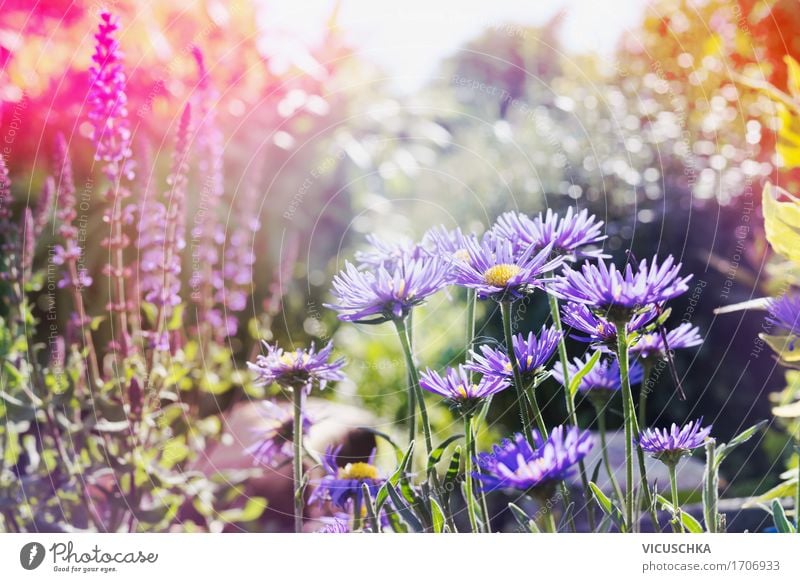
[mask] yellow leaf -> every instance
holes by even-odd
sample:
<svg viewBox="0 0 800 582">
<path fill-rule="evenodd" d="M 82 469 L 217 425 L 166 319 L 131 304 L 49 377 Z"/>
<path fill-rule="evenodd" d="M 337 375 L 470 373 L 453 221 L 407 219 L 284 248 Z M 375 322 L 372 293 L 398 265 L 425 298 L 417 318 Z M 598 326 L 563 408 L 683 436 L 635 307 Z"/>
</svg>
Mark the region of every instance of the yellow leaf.
<svg viewBox="0 0 800 582">
<path fill-rule="evenodd" d="M 768 182 L 763 189 L 762 202 L 767 240 L 775 251 L 800 266 L 800 200 L 781 188 Z"/>
</svg>

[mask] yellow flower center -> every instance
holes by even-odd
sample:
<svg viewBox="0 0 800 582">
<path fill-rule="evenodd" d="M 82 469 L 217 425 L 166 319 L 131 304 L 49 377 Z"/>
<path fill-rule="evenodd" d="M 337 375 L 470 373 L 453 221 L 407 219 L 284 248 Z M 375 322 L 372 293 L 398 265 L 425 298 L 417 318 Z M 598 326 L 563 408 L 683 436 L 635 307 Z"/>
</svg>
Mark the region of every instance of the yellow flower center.
<svg viewBox="0 0 800 582">
<path fill-rule="evenodd" d="M 338 469 L 338 477 L 341 479 L 366 480 L 374 480 L 378 479 L 378 471 L 376 467 L 367 463 L 361 462 L 357 462 L 355 463 L 349 463 L 344 467 Z"/>
<path fill-rule="evenodd" d="M 519 266 L 511 264 L 499 264 L 487 269 L 483 274 L 485 282 L 490 285 L 496 287 L 505 287 L 511 278 L 518 274 L 522 270 Z"/>
</svg>

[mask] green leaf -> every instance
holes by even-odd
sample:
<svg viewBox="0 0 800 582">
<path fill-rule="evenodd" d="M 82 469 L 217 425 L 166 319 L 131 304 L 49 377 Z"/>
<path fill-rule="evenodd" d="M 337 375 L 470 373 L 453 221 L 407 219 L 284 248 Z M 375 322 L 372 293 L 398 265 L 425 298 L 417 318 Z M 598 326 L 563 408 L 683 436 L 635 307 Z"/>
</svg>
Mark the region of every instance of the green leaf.
<svg viewBox="0 0 800 582">
<path fill-rule="evenodd" d="M 433 529 L 434 533 L 442 533 L 444 529 L 445 523 L 445 519 L 444 512 L 440 505 L 433 499 L 430 500 L 432 511 L 432 521 Z"/>
<path fill-rule="evenodd" d="M 776 486 L 764 493 L 756 497 L 750 499 L 744 503 L 743 507 L 747 508 L 770 502 L 772 500 L 784 498 L 790 498 L 795 495 L 798 481 L 797 476 Z"/>
<path fill-rule="evenodd" d="M 589 360 L 575 376 L 570 380 L 569 390 L 570 396 L 574 399 L 575 395 L 577 392 L 581 381 L 592 369 L 600 359 L 601 353 L 598 349 Z"/>
<path fill-rule="evenodd" d="M 680 515 L 681 521 L 685 529 L 690 533 L 703 533 L 703 528 L 699 521 L 687 512 L 681 510 Z M 658 493 L 656 496 L 657 501 L 662 504 L 662 507 L 674 515 L 676 514 L 676 509 L 670 501 Z"/>
<path fill-rule="evenodd" d="M 412 441 L 409 445 L 395 472 L 390 477 L 381 487 L 376 495 L 375 505 L 376 507 L 376 513 L 380 514 L 381 509 L 388 498 L 388 487 L 391 485 L 397 485 L 407 469 L 411 461 L 415 443 Z"/>
<path fill-rule="evenodd" d="M 428 472 L 432 471 L 440 460 L 445 450 L 450 444 L 459 439 L 463 438 L 464 435 L 454 435 L 450 437 L 443 442 L 431 452 L 428 459 L 427 470 Z"/>
<path fill-rule="evenodd" d="M 762 201 L 762 206 L 764 217 L 764 222 L 767 239 L 774 251 L 800 266 L 800 200 L 781 188 L 768 182 L 763 188 Z M 800 165 L 800 143 L 798 145 L 798 165 Z M 788 199 L 783 201 L 778 199 Z"/>
<path fill-rule="evenodd" d="M 521 527 L 532 533 L 541 533 L 541 531 L 536 524 L 534 520 L 529 517 L 522 508 L 513 503 L 509 503 L 508 507 L 516 520 Z"/>
<path fill-rule="evenodd" d="M 715 463 L 718 468 L 726 457 L 737 447 L 743 444 L 749 440 L 768 423 L 767 419 L 760 422 L 746 429 L 733 438 L 727 443 L 717 447 Z"/>
<path fill-rule="evenodd" d="M 795 533 L 795 528 L 789 521 L 786 516 L 784 509 L 779 500 L 774 500 L 772 504 L 772 509 L 773 519 L 775 526 L 779 533 Z"/>
<path fill-rule="evenodd" d="M 388 494 L 392 502 L 393 507 L 400 515 L 405 522 L 415 531 L 420 532 L 424 530 L 422 524 L 408 507 L 393 485 L 387 482 L 386 486 Z"/>
<path fill-rule="evenodd" d="M 589 485 L 595 498 L 603 511 L 607 515 L 613 520 L 621 531 L 626 531 L 623 514 L 619 509 L 602 491 L 594 482 L 590 482 Z"/>
</svg>

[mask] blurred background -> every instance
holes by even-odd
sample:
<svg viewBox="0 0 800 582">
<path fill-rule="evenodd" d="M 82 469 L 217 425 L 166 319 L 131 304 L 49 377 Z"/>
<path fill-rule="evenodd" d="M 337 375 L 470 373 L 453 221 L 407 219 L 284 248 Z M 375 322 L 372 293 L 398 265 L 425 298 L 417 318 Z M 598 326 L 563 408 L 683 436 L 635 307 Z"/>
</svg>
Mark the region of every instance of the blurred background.
<svg viewBox="0 0 800 582">
<path fill-rule="evenodd" d="M 199 45 L 216 96 L 204 105 L 213 111 L 224 134 L 226 232 L 242 230 L 246 220 L 258 217 L 263 227 L 248 240 L 256 256 L 252 292 L 238 335 L 229 339 L 239 367 L 252 354 L 259 336 L 289 346 L 335 338 L 339 351 L 349 357 L 348 381 L 326 397 L 365 408 L 386 421 L 403 415 L 404 370 L 398 344 L 389 329 L 342 326 L 326 308 L 332 276 L 355 252 L 369 248 L 364 236 L 372 232 L 387 240 L 416 239 L 437 223 L 481 233 L 502 211 L 587 208 L 606 222 L 606 249 L 620 263 L 629 247 L 636 257 L 675 255 L 694 276 L 692 293 L 673 304 L 673 324 L 684 318 L 699 326 L 706 342 L 675 357 L 688 400 L 678 401 L 672 381 L 665 374 L 651 398 L 651 423 L 661 425 L 703 415 L 722 441 L 769 415 L 768 393 L 786 384 L 768 351 L 758 351 L 755 341 L 764 321 L 763 312 L 714 316 L 713 309 L 771 293 L 768 253 L 760 223 L 759 194 L 767 178 L 792 190 L 797 176 L 778 171 L 777 110 L 772 100 L 731 80 L 732 74 L 750 74 L 786 88 L 785 53 L 800 59 L 800 14 L 795 0 L 653 0 L 515 2 L 409 1 L 398 4 L 361 0 L 303 2 L 186 0 L 176 3 L 118 1 L 109 6 L 120 17 L 134 145 L 150 142 L 156 165 L 165 172 L 182 105 L 196 98 L 201 80 L 192 48 Z M 47 173 L 53 136 L 59 131 L 78 144 L 87 138 L 85 87 L 100 3 L 53 0 L 32 6 L 24 0 L 2 0 L 0 15 L 0 137 L 19 205 L 34 204 Z M 777 484 L 788 435 L 777 429 L 736 452 L 741 458 L 725 476 L 732 495 L 751 495 Z M 417 322 L 419 357 L 423 366 L 439 366 L 463 356 L 456 347 L 464 330 L 462 308 L 443 297 L 423 309 Z M 89 148 L 72 149 L 78 188 L 97 172 Z M 100 232 L 102 212 L 89 210 L 88 265 L 102 265 L 104 250 L 90 238 Z M 515 428 L 516 419 L 499 405 L 487 440 Z M 545 415 L 555 422 L 564 415 L 553 384 L 544 387 Z M 522 327 L 539 328 L 547 319 L 547 304 L 532 302 Z M 190 218 L 201 211 L 201 176 L 193 176 L 188 199 Z M 483 304 L 481 335 L 499 337 L 499 319 Z M 454 422 L 443 406 L 435 409 L 433 422 L 443 431 Z M 103 284 L 88 289 L 90 306 L 105 304 Z"/>
</svg>

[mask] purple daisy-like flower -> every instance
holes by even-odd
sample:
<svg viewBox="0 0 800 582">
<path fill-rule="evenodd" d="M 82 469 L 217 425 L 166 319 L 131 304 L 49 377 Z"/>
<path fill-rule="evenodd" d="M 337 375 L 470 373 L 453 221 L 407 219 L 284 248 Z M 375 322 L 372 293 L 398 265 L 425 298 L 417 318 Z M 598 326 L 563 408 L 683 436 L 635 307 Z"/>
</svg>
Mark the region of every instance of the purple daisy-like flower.
<svg viewBox="0 0 800 582">
<path fill-rule="evenodd" d="M 375 451 L 373 451 L 367 462 L 351 462 L 342 467 L 338 465 L 337 460 L 342 447 L 335 447 L 329 446 L 326 450 L 323 460 L 323 465 L 327 473 L 321 480 L 309 499 L 309 504 L 329 501 L 336 507 L 340 509 L 347 509 L 349 501 L 354 503 L 357 508 L 361 507 L 363 496 L 362 486 L 366 484 L 370 492 L 374 496 L 385 480 L 380 474 L 374 463 Z"/>
<path fill-rule="evenodd" d="M 554 328 L 542 327 L 538 336 L 532 332 L 528 333 L 527 337 L 522 334 L 516 334 L 512 340 L 513 347 L 521 375 L 527 377 L 541 373 L 543 367 L 549 360 L 557 348 L 562 334 Z M 513 378 L 513 370 L 511 362 L 505 349 L 499 349 L 483 344 L 480 348 L 481 354 L 471 350 L 471 360 L 467 363 L 466 368 L 487 376 L 497 376 L 509 379 Z"/>
<path fill-rule="evenodd" d="M 595 442 L 588 431 L 581 432 L 577 427 L 558 426 L 553 429 L 547 439 L 543 439 L 540 433 L 534 429 L 532 433 L 535 445 L 534 449 L 522 434 L 515 434 L 513 440 L 506 439 L 494 447 L 492 452 L 479 454 L 475 460 L 482 473 L 473 473 L 474 477 L 480 481 L 485 491 L 512 488 L 526 491 L 549 487 L 571 475 L 575 465 L 587 455 Z"/>
<path fill-rule="evenodd" d="M 682 457 L 689 454 L 692 450 L 703 446 L 710 433 L 712 426 L 701 428 L 702 417 L 681 427 L 673 423 L 670 429 L 648 429 L 641 432 L 637 440 L 638 445 L 646 452 L 665 463 L 674 464 Z"/>
<path fill-rule="evenodd" d="M 487 236 L 480 242 L 475 239 L 467 239 L 465 259 L 453 262 L 455 273 L 454 280 L 455 284 L 475 289 L 479 298 L 484 299 L 490 298 L 500 301 L 517 300 L 536 287 L 541 287 L 545 284 L 544 275 L 561 265 L 563 257 L 552 258 L 550 245 L 538 251 L 532 246 L 522 253 L 515 253 L 513 244 L 509 239 Z"/>
<path fill-rule="evenodd" d="M 281 406 L 270 401 L 264 401 L 261 407 L 264 413 L 262 416 L 263 424 L 257 428 L 258 438 L 253 444 L 245 449 L 246 453 L 252 455 L 254 462 L 273 467 L 283 461 L 293 458 L 293 452 L 292 448 L 293 440 L 294 420 L 291 408 Z M 302 424 L 303 434 L 307 434 L 311 426 L 311 421 L 307 415 L 303 414 Z"/>
<path fill-rule="evenodd" d="M 469 254 L 467 250 L 467 240 L 477 240 L 475 235 L 464 235 L 460 228 L 449 230 L 440 225 L 428 230 L 423 237 L 421 246 L 431 254 L 439 257 L 446 261 L 449 265 L 449 273 L 451 282 L 455 282 L 456 270 L 454 264 L 459 261 L 469 261 Z"/>
<path fill-rule="evenodd" d="M 422 373 L 420 377 L 420 386 L 427 391 L 437 394 L 445 398 L 457 406 L 469 409 L 485 398 L 508 388 L 511 384 L 504 376 L 484 376 L 476 382 L 471 381 L 468 369 L 460 364 L 457 368 L 448 367 L 444 376 L 430 369 Z"/>
<path fill-rule="evenodd" d="M 419 259 L 427 255 L 422 246 L 418 245 L 408 238 L 402 238 L 395 242 L 385 240 L 373 234 L 369 234 L 365 237 L 371 250 L 355 252 L 355 260 L 359 269 L 375 269 L 382 266 L 391 270 L 406 258 Z"/>
<path fill-rule="evenodd" d="M 341 370 L 345 363 L 344 358 L 339 358 L 331 361 L 333 345 L 330 341 L 325 348 L 317 351 L 313 343 L 308 349 L 299 349 L 289 352 L 262 341 L 267 351 L 267 355 L 259 355 L 255 363 L 247 362 L 248 367 L 255 373 L 262 384 L 277 383 L 286 388 L 303 388 L 309 391 L 315 382 L 323 390 L 329 381 L 339 381 L 345 378 Z"/>
<path fill-rule="evenodd" d="M 562 218 L 548 208 L 544 216 L 540 213 L 534 220 L 524 214 L 516 212 L 508 212 L 499 217 L 493 229 L 498 236 L 513 241 L 517 249 L 522 252 L 531 245 L 538 251 L 550 245 L 553 253 L 563 256 L 567 260 L 571 261 L 588 258 L 598 258 L 607 257 L 599 248 L 585 248 L 602 242 L 607 237 L 602 234 L 603 223 L 585 209 L 577 213 L 570 207 Z"/>
<path fill-rule="evenodd" d="M 348 262 L 343 271 L 333 278 L 333 292 L 338 304 L 325 304 L 325 306 L 338 312 L 339 320 L 371 324 L 404 319 L 410 312 L 413 307 L 422 303 L 429 297 L 444 287 L 448 281 L 448 265 L 441 259 L 434 257 L 419 259 L 405 256 L 391 269 L 381 265 L 375 270 L 359 270 Z"/>
<path fill-rule="evenodd" d="M 800 293 L 794 293 L 792 294 L 785 294 L 780 297 L 771 299 L 768 304 L 769 316 L 767 320 L 769 323 L 791 334 L 800 335 Z"/>
<path fill-rule="evenodd" d="M 662 360 L 667 358 L 667 350 L 681 349 L 699 346 L 703 341 L 698 328 L 688 323 L 683 323 L 666 333 L 667 341 L 666 346 L 661 333 L 657 332 L 642 334 L 630 349 L 630 353 L 643 360 Z"/>
<path fill-rule="evenodd" d="M 577 390 L 583 393 L 587 393 L 603 391 L 612 393 L 621 389 L 621 378 L 619 364 L 615 358 L 601 358 L 581 380 Z M 583 358 L 574 358 L 573 362 L 567 365 L 570 377 L 574 377 L 581 371 L 591 358 L 593 354 L 589 353 Z M 629 375 L 631 386 L 641 383 L 643 379 L 643 367 L 637 363 L 633 363 L 629 369 Z M 554 367 L 551 373 L 556 380 L 563 384 L 564 380 L 562 369 L 560 365 Z"/>
<path fill-rule="evenodd" d="M 338 534 L 351 533 L 351 529 L 346 520 L 334 519 L 330 522 L 318 529 L 316 533 L 331 534 Z"/>
<path fill-rule="evenodd" d="M 589 343 L 599 343 L 612 346 L 616 344 L 617 336 L 617 329 L 615 324 L 604 317 L 595 313 L 585 304 L 569 302 L 562 306 L 562 322 L 581 334 L 572 334 L 572 338 Z M 654 307 L 649 307 L 642 311 L 635 313 L 626 325 L 627 333 L 631 333 L 640 330 L 652 322 L 658 315 L 658 310 Z"/>
<path fill-rule="evenodd" d="M 558 278 L 552 288 L 555 293 L 562 298 L 573 302 L 586 304 L 600 313 L 606 312 L 612 320 L 621 317 L 628 321 L 636 311 L 661 304 L 688 291 L 687 283 L 693 275 L 680 277 L 681 263 L 675 264 L 674 258 L 670 255 L 659 265 L 655 259 L 649 262 L 643 259 L 635 269 L 629 263 L 622 272 L 613 264 L 607 265 L 602 258 L 595 264 L 585 263 L 579 271 L 565 266 L 562 276 Z"/>
</svg>

